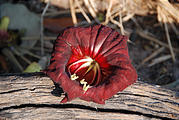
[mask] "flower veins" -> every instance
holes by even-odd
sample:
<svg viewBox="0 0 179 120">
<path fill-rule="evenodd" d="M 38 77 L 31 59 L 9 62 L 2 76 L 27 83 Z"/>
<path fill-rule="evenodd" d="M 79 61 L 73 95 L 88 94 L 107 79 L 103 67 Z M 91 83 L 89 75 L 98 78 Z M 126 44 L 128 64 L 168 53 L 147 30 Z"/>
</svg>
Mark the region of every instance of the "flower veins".
<svg viewBox="0 0 179 120">
<path fill-rule="evenodd" d="M 46 71 L 47 75 L 51 77 L 53 81 L 59 84 L 63 89 L 66 93 L 66 97 L 60 102 L 64 103 L 78 97 L 84 100 L 88 101 L 92 101 L 100 104 L 104 104 L 106 99 L 108 99 L 118 92 L 121 91 L 136 81 L 137 77 L 136 71 L 131 64 L 128 54 L 127 42 L 127 37 L 121 35 L 117 32 L 111 28 L 100 25 L 92 26 L 86 28 L 80 27 L 73 27 L 65 29 L 58 37 L 56 41 L 55 40 L 54 50 L 52 54 L 51 61 L 50 65 Z"/>
</svg>

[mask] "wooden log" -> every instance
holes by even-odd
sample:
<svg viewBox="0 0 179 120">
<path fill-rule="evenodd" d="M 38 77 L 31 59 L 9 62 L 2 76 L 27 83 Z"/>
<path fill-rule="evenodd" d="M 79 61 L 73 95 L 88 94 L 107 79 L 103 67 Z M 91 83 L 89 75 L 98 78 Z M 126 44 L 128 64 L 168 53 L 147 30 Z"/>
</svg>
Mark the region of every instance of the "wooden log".
<svg viewBox="0 0 179 120">
<path fill-rule="evenodd" d="M 44 119 L 42 120 L 49 119 L 104 119 L 108 120 L 112 119 L 125 119 L 129 120 L 144 119 L 179 119 L 179 100 L 175 96 L 176 92 L 165 89 L 155 85 L 151 85 L 139 81 L 125 89 L 123 92 L 118 92 L 115 96 L 108 100 L 107 100 L 105 105 L 100 105 L 92 102 L 88 102 L 78 99 L 72 101 L 65 104 L 60 104 L 60 100 L 64 97 L 64 93 L 62 93 L 60 88 L 56 88 L 51 80 L 45 76 L 39 75 L 35 74 L 3 75 L 0 76 L 0 119 Z"/>
</svg>

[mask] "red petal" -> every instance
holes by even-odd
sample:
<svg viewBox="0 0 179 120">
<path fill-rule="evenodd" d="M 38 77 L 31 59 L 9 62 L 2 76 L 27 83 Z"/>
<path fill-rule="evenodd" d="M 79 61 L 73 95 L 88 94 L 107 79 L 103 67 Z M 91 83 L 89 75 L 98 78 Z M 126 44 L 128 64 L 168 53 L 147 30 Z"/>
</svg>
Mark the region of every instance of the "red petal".
<svg viewBox="0 0 179 120">
<path fill-rule="evenodd" d="M 110 98 L 119 91 L 121 91 L 125 89 L 127 87 L 133 83 L 137 80 L 137 74 L 135 70 L 131 64 L 125 65 L 125 63 L 122 67 L 121 65 L 122 69 L 117 69 L 114 76 L 111 77 L 109 81 L 111 82 L 109 84 L 105 86 L 104 99 L 108 99 Z"/>
<path fill-rule="evenodd" d="M 51 64 L 49 66 L 47 71 L 47 75 L 51 77 L 53 81 L 60 84 L 60 85 L 67 94 L 68 92 L 68 99 L 69 101 L 73 99 L 82 95 L 83 93 L 83 91 L 81 87 L 76 83 L 73 82 L 75 81 L 71 81 L 69 77 L 65 71 L 66 68 L 65 63 L 66 65 L 71 54 L 71 47 L 67 44 L 59 37 L 56 41 L 57 44 L 56 44 L 54 48 L 54 52 L 52 53 Z"/>
<path fill-rule="evenodd" d="M 67 95 L 62 101 L 63 103 L 73 99 L 79 97 L 84 100 L 88 101 L 92 101 L 100 104 L 104 104 L 106 99 L 108 99 L 119 91 L 121 91 L 136 81 L 137 77 L 137 73 L 131 64 L 128 54 L 127 41 L 127 37 L 121 35 L 117 32 L 111 28 L 100 25 L 88 27 L 87 28 L 75 27 L 69 28 L 63 31 L 58 38 L 55 45 L 54 50 L 52 54 L 51 63 L 48 68 L 47 73 L 53 80 L 55 82 L 59 83 L 60 85 L 67 94 Z M 78 81 L 72 81 L 67 74 L 66 67 L 82 58 L 82 59 L 86 56 L 88 56 L 95 60 L 99 64 L 100 68 L 98 72 L 90 71 L 86 77 L 89 77 L 89 83 L 95 81 L 94 84 L 99 86 L 93 86 L 85 92 L 82 87 Z M 74 66 L 70 68 L 72 73 L 78 70 L 82 63 L 80 65 Z M 79 76 L 84 71 L 88 70 L 85 68 L 83 69 L 79 69 Z M 102 75 L 96 75 L 101 72 Z M 104 82 L 102 85 L 101 78 L 103 82 Z M 94 76 L 98 76 L 94 79 Z M 107 77 L 104 75 L 108 75 Z"/>
<path fill-rule="evenodd" d="M 70 80 L 68 76 L 64 73 L 65 74 L 62 74 L 59 81 L 60 85 L 63 89 L 68 95 L 68 101 L 69 101 L 77 97 L 78 97 L 82 96 L 84 92 L 82 88 L 81 88 L 77 82 L 75 84 L 75 81 Z"/>
<path fill-rule="evenodd" d="M 111 78 L 110 76 L 109 82 L 108 84 L 104 84 L 101 86 L 91 88 L 81 97 L 80 98 L 87 101 L 92 101 L 100 104 L 104 104 L 106 100 L 110 98 L 118 92 L 123 90 L 128 86 L 135 82 L 137 78 L 137 75 L 135 70 L 132 65 L 127 65 L 125 66 L 121 66 L 125 68 L 123 70 L 119 69 L 118 68 L 116 72 L 115 70 L 115 76 L 114 74 Z"/>
</svg>

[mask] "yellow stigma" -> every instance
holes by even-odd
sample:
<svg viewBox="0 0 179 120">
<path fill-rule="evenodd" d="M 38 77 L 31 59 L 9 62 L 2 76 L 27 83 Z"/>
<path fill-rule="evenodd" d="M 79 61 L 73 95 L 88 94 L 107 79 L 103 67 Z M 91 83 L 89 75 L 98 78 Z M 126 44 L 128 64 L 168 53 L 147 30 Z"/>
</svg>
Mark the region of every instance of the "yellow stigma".
<svg viewBox="0 0 179 120">
<path fill-rule="evenodd" d="M 80 82 L 80 84 L 84 85 L 83 86 L 83 90 L 86 92 L 90 86 L 91 85 L 87 85 L 87 81 L 86 83 L 85 79 L 82 79 Z"/>
<path fill-rule="evenodd" d="M 71 76 L 71 80 L 75 80 L 79 78 L 80 77 L 75 74 L 74 74 L 72 75 Z"/>
</svg>

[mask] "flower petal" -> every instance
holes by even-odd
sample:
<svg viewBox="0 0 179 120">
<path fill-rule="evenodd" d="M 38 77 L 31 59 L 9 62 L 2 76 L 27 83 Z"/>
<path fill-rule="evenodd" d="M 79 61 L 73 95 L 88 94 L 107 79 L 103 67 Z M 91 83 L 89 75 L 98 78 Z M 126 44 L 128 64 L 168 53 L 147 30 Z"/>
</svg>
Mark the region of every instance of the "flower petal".
<svg viewBox="0 0 179 120">
<path fill-rule="evenodd" d="M 70 80 L 68 76 L 67 77 L 66 73 L 63 73 L 60 77 L 60 83 L 59 81 L 60 85 L 67 94 L 67 97 L 68 101 L 72 101 L 71 100 L 76 98 L 82 96 L 84 92 L 83 91 L 82 89 L 77 82 L 75 84 L 75 81 Z"/>
<path fill-rule="evenodd" d="M 47 75 L 51 77 L 53 81 L 59 84 L 63 89 L 66 94 L 65 98 L 60 102 L 64 103 L 78 97 L 84 100 L 88 101 L 92 101 L 100 104 L 104 104 L 106 99 L 110 98 L 118 92 L 121 91 L 136 81 L 137 77 L 137 73 L 131 63 L 128 54 L 127 41 L 127 37 L 121 35 L 117 32 L 111 28 L 100 25 L 92 26 L 86 28 L 78 27 L 73 27 L 65 29 L 58 37 L 55 43 L 54 50 L 52 54 L 51 62 L 47 70 Z M 84 93 L 84 86 L 82 86 L 80 82 L 85 82 L 85 87 L 86 83 L 90 83 L 91 87 L 86 89 Z M 96 62 L 96 65 L 89 65 L 89 61 L 83 61 L 85 60 L 89 60 L 85 58 L 88 57 Z M 77 74 L 78 80 L 71 80 L 71 74 Z M 87 82 L 82 80 L 85 75 L 87 81 Z M 90 68 L 84 68 L 88 66 Z M 84 74 L 81 76 L 79 75 Z"/>
<path fill-rule="evenodd" d="M 56 40 L 57 44 L 57 45 L 54 46 L 54 53 L 53 51 L 52 56 L 50 62 L 50 66 L 49 64 L 47 71 L 47 75 L 51 77 L 53 81 L 54 80 L 55 82 L 59 82 L 58 81 L 61 75 L 65 70 L 65 65 L 63 64 L 67 63 L 70 56 L 70 54 L 69 50 L 66 49 L 69 49 L 68 45 L 64 42 L 59 39 Z M 67 57 L 64 57 L 65 56 Z"/>
<path fill-rule="evenodd" d="M 133 83 L 137 80 L 137 74 L 135 70 L 131 64 L 126 64 L 128 65 L 123 64 L 125 65 L 121 66 L 121 68 L 117 69 L 115 73 L 115 76 L 114 74 L 111 78 L 110 76 L 109 82 L 110 83 L 105 86 L 104 99 L 108 99 L 110 98 L 119 91 L 121 91 L 125 89 L 127 87 Z"/>
<path fill-rule="evenodd" d="M 104 84 L 100 86 L 89 89 L 84 95 L 80 97 L 82 99 L 88 101 L 92 101 L 101 104 L 105 104 L 105 100 L 106 100 L 110 98 L 118 92 L 123 90 L 130 85 L 136 81 L 137 77 L 136 71 L 135 70 L 132 65 L 128 64 L 129 65 L 120 66 L 124 68 L 122 69 L 116 69 L 115 74 L 109 78 L 109 83 Z"/>
<path fill-rule="evenodd" d="M 71 51 L 71 47 L 63 41 L 62 37 L 58 37 L 58 39 L 56 41 L 56 45 L 54 47 L 54 52 L 52 54 L 51 60 L 47 70 L 46 72 L 49 77 L 51 77 L 52 80 L 60 85 L 67 94 L 68 92 L 68 101 L 72 100 L 73 99 L 82 95 L 83 94 L 83 90 L 82 89 L 79 85 L 79 84 L 73 82 L 75 81 L 71 81 L 69 77 L 65 71 L 66 67 L 65 64 L 67 64 L 69 57 L 70 59 Z"/>
</svg>

